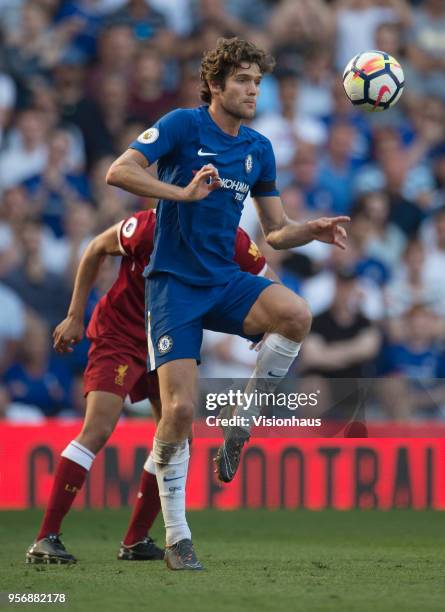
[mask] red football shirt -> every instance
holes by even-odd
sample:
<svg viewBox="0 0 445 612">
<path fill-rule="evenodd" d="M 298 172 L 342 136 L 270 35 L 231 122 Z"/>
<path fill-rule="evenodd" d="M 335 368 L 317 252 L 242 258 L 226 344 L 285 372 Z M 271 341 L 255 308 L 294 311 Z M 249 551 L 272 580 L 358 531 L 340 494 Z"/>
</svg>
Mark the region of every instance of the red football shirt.
<svg viewBox="0 0 445 612">
<path fill-rule="evenodd" d="M 111 288 L 101 299 L 96 306 L 87 329 L 87 337 L 93 341 L 97 338 L 107 337 L 116 340 L 117 347 L 123 345 L 133 348 L 138 345 L 145 356 L 146 349 L 145 318 L 145 280 L 143 276 L 144 269 L 148 263 L 153 249 L 153 245 L 156 216 L 153 210 L 146 210 L 134 214 L 133 216 L 121 222 L 118 228 L 120 249 L 123 255 L 117 279 Z M 234 260 L 239 264 L 241 270 L 257 275 L 264 271 L 266 262 L 258 248 L 245 231 L 238 227 L 236 239 Z"/>
</svg>

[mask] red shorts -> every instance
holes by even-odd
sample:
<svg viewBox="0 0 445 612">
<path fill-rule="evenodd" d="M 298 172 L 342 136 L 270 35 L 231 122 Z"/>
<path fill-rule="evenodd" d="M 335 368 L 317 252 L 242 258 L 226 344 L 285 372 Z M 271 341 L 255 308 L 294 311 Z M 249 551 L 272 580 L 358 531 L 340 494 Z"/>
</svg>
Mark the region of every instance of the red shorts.
<svg viewBox="0 0 445 612">
<path fill-rule="evenodd" d="M 129 395 L 133 403 L 146 399 L 159 399 L 159 388 L 157 374 L 148 373 L 145 356 L 139 355 L 127 347 L 118 345 L 116 341 L 109 338 L 100 338 L 92 341 L 88 356 L 88 363 L 84 375 L 84 392 L 85 396 L 92 391 L 105 391 L 124 398 Z"/>
</svg>

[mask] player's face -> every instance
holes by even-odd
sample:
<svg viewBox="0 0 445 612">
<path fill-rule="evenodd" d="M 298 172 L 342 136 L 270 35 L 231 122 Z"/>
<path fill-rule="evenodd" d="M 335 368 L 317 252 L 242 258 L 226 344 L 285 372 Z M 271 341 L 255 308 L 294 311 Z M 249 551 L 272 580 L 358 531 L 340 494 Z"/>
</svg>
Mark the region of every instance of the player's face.
<svg viewBox="0 0 445 612">
<path fill-rule="evenodd" d="M 256 108 L 256 101 L 259 94 L 259 88 L 262 76 L 258 65 L 244 63 L 226 78 L 224 89 L 219 89 L 218 94 L 218 100 L 224 110 L 229 114 L 239 119 L 251 119 L 255 116 Z"/>
</svg>

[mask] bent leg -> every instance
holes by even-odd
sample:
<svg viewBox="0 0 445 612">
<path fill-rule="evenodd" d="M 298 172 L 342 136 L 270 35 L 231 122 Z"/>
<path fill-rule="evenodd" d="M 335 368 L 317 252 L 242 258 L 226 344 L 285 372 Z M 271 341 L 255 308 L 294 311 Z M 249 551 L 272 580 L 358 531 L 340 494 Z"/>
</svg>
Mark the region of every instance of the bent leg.
<svg viewBox="0 0 445 612">
<path fill-rule="evenodd" d="M 272 284 L 262 290 L 246 315 L 243 322 L 243 334 L 253 337 L 263 334 L 268 334 L 258 353 L 255 369 L 244 391 L 244 397 L 257 398 L 256 392 L 273 393 L 288 372 L 300 349 L 302 341 L 309 331 L 311 323 L 311 314 L 305 301 L 287 288 L 279 284 Z M 234 416 L 243 417 L 242 426 L 230 428 L 225 433 L 225 441 L 218 451 L 215 461 L 219 479 L 229 483 L 234 477 L 238 467 L 243 446 L 249 437 L 254 418 L 261 413 L 261 405 L 253 401 L 248 405 L 243 403 L 235 408 Z"/>
<path fill-rule="evenodd" d="M 301 297 L 282 285 L 274 284 L 268 287 L 261 293 L 245 318 L 243 328 L 245 333 L 249 335 L 255 335 L 263 333 L 277 333 L 295 342 L 301 342 L 308 333 L 310 329 L 312 318 L 309 307 Z"/>
<path fill-rule="evenodd" d="M 58 534 L 63 520 L 70 509 L 77 493 L 81 488 L 90 469 L 96 454 L 106 442 L 111 434 L 119 417 L 123 404 L 122 398 L 109 392 L 93 391 L 88 394 L 86 414 L 81 433 L 64 449 L 55 473 L 52 490 L 37 540 L 44 538 L 51 534 Z"/>
<path fill-rule="evenodd" d="M 254 372 L 245 390 L 246 394 L 253 394 L 256 390 L 269 393 L 273 392 L 287 374 L 290 367 L 298 355 L 302 341 L 309 331 L 311 323 L 311 314 L 305 301 L 294 293 L 282 285 L 275 284 L 268 287 L 261 293 L 249 312 L 244 322 L 244 331 L 252 335 L 264 332 L 268 334 L 259 351 Z M 248 425 L 242 428 L 246 435 L 250 434 L 253 417 L 259 415 L 262 407 L 252 404 L 247 413 L 242 405 L 235 409 L 234 415 L 248 417 Z"/>
</svg>

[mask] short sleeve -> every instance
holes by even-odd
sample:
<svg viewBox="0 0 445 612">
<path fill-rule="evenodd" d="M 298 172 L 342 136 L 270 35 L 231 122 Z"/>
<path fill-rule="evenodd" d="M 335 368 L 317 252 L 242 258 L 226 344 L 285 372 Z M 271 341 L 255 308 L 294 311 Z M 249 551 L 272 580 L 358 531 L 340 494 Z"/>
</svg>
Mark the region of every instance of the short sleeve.
<svg viewBox="0 0 445 612">
<path fill-rule="evenodd" d="M 235 260 L 242 271 L 257 275 L 264 273 L 266 266 L 266 261 L 258 247 L 251 239 L 249 235 L 245 231 L 238 227 L 235 246 Z"/>
<path fill-rule="evenodd" d="M 153 164 L 159 159 L 174 151 L 185 135 L 189 121 L 190 113 L 184 109 L 177 109 L 162 117 L 151 127 L 142 132 L 135 141 L 130 144 L 129 148 L 137 150 L 144 155 L 149 164 Z"/>
<path fill-rule="evenodd" d="M 270 141 L 265 139 L 261 154 L 261 171 L 256 183 L 252 186 L 251 191 L 252 197 L 263 196 L 267 197 L 270 196 L 278 196 L 279 192 L 276 187 L 276 165 L 274 153 Z"/>
<path fill-rule="evenodd" d="M 120 251 L 125 256 L 135 258 L 139 256 L 150 256 L 153 248 L 155 221 L 155 213 L 151 210 L 137 212 L 132 216 L 125 219 L 118 225 L 118 234 Z"/>
</svg>

